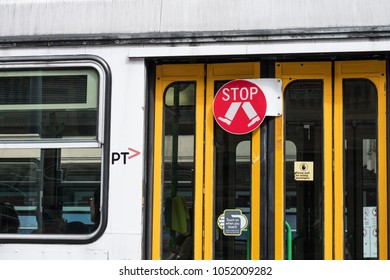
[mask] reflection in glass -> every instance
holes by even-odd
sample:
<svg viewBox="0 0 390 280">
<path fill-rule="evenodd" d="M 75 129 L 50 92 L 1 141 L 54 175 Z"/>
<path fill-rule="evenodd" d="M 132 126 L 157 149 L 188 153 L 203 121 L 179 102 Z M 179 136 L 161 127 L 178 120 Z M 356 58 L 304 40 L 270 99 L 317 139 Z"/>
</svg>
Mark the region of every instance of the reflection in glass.
<svg viewBox="0 0 390 280">
<path fill-rule="evenodd" d="M 100 213 L 95 211 L 95 217 L 91 216 L 91 199 L 95 193 L 99 193 L 101 185 L 101 149 L 8 149 L 2 151 L 0 159 L 0 233 L 37 234 L 90 234 L 98 228 L 100 221 Z M 96 196 L 94 204 L 98 210 L 100 207 L 100 196 Z"/>
<path fill-rule="evenodd" d="M 240 209 L 242 213 L 250 223 L 250 213 L 251 209 L 250 205 L 251 197 L 251 162 L 250 158 L 251 150 L 251 134 L 243 135 L 234 135 L 226 132 L 216 125 L 214 133 L 216 143 L 215 147 L 216 151 L 215 178 L 215 212 L 214 217 L 217 219 L 225 210 L 234 209 Z M 215 259 L 250 259 L 250 227 L 246 228 L 237 236 L 233 236 L 225 235 L 223 230 L 217 226 L 217 221 L 214 226 L 215 232 Z"/>
<path fill-rule="evenodd" d="M 0 71 L 0 140 L 35 140 L 60 138 L 65 139 L 96 139 L 97 135 L 98 105 L 98 73 L 91 69 L 76 69 L 72 70 L 36 70 Z"/>
</svg>

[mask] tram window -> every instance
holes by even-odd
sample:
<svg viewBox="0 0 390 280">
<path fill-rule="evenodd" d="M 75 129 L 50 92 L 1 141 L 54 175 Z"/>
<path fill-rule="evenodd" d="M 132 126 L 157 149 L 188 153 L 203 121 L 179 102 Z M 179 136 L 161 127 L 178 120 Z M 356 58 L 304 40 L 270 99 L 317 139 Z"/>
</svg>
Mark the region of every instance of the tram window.
<svg viewBox="0 0 390 280">
<path fill-rule="evenodd" d="M 92 69 L 79 70 L 62 70 L 0 71 L 0 140 L 13 140 L 17 141 L 29 139 L 33 140 L 48 139 L 96 139 L 98 114 L 98 73 Z"/>
<path fill-rule="evenodd" d="M 98 114 L 103 111 L 99 106 L 99 96 L 102 89 L 100 82 L 101 74 L 97 68 L 76 66 L 72 70 L 67 63 L 66 68 L 35 67 L 0 71 L 0 141 L 3 147 L 0 153 L 0 235 L 14 233 L 16 238 L 28 238 L 39 239 L 41 235 L 80 235 L 83 240 L 100 226 L 100 201 L 102 158 L 103 151 L 98 134 L 102 125 L 98 120 L 103 118 Z"/>
<path fill-rule="evenodd" d="M 97 149 L 84 150 L 76 149 L 19 149 L 2 151 L 0 161 L 0 210 L 10 204 L 17 212 L 17 217 L 10 217 L 3 212 L 1 214 L 0 229 L 1 233 L 7 233 L 8 224 L 13 222 L 8 219 L 19 219 L 19 227 L 15 233 L 24 234 L 86 234 L 92 232 L 98 224 L 92 223 L 90 204 L 89 200 L 100 186 L 101 150 Z"/>
</svg>

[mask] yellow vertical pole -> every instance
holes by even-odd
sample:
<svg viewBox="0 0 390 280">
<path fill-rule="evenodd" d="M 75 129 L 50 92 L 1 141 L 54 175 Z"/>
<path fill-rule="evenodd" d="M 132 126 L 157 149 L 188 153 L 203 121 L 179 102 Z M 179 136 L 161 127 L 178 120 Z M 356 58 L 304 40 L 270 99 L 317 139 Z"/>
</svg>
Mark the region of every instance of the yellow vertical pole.
<svg viewBox="0 0 390 280">
<path fill-rule="evenodd" d="M 251 158 L 252 166 L 252 176 L 251 204 L 251 228 L 250 226 L 251 234 L 251 259 L 256 260 L 260 260 L 260 216 L 261 212 L 260 201 L 260 167 L 261 163 L 260 152 L 260 128 L 259 128 L 252 132 L 252 154 Z"/>
<path fill-rule="evenodd" d="M 384 260 L 388 259 L 388 212 L 387 189 L 387 138 L 387 127 L 386 104 L 387 104 L 386 97 L 386 66 L 385 61 L 378 61 L 378 82 L 377 86 L 378 92 L 378 143 L 377 147 L 378 151 L 377 153 L 378 157 L 378 207 L 379 212 L 378 213 L 379 221 L 378 225 L 379 229 L 379 259 Z"/>
<path fill-rule="evenodd" d="M 153 201 L 152 208 L 153 206 L 152 219 L 152 259 L 157 260 L 161 259 L 161 251 L 160 247 L 161 241 L 161 204 L 162 164 L 163 164 L 162 157 L 162 130 L 163 102 L 162 94 L 163 90 L 162 78 L 162 67 L 158 66 L 156 69 L 156 92 L 157 92 L 155 100 L 155 116 L 154 139 L 154 143 L 153 184 Z"/>
<path fill-rule="evenodd" d="M 275 185 L 274 192 L 275 200 L 274 204 L 275 222 L 274 228 L 275 234 L 274 233 L 275 243 L 275 250 L 274 255 L 276 260 L 280 260 L 284 259 L 284 174 L 284 120 L 284 111 L 281 117 L 275 118 L 275 168 L 274 179 Z M 284 92 L 287 82 L 283 74 L 283 69 L 281 63 L 277 63 L 275 70 L 276 77 L 282 79 L 282 91 Z"/>
<path fill-rule="evenodd" d="M 343 163 L 344 151 L 343 128 L 343 106 L 342 83 L 342 64 L 336 62 L 335 67 L 334 103 L 334 136 L 333 140 L 334 152 L 334 246 L 335 250 L 333 259 L 340 260 L 344 258 L 344 187 L 344 172 Z"/>
</svg>

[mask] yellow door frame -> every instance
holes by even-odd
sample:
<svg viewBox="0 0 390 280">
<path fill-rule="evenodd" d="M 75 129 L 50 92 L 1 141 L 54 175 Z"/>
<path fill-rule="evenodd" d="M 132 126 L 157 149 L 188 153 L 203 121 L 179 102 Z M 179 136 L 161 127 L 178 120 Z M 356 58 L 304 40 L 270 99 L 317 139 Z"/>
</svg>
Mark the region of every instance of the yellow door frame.
<svg viewBox="0 0 390 280">
<path fill-rule="evenodd" d="M 344 61 L 335 63 L 335 82 L 334 117 L 335 121 L 334 134 L 334 158 L 335 208 L 335 231 L 334 235 L 335 245 L 335 259 L 344 259 L 344 200 L 343 165 L 344 146 L 343 129 L 343 79 L 352 78 L 361 78 L 369 80 L 375 85 L 378 93 L 378 97 L 377 101 L 378 107 L 377 117 L 378 125 L 377 145 L 378 165 L 378 201 L 378 225 L 379 259 L 388 259 L 388 252 L 387 201 L 387 165 L 386 120 L 386 66 L 385 61 Z"/>
<path fill-rule="evenodd" d="M 304 80 L 311 79 L 322 80 L 324 85 L 323 110 L 324 130 L 323 134 L 324 140 L 324 148 L 323 152 L 324 162 L 324 182 L 323 186 L 324 204 L 324 259 L 332 259 L 333 249 L 332 235 L 333 233 L 332 208 L 332 142 L 327 140 L 332 138 L 332 67 L 331 62 L 293 62 L 279 63 L 276 63 L 276 77 L 282 79 L 282 86 L 283 93 L 288 84 L 296 80 Z M 275 259 L 284 259 L 284 158 L 284 113 L 281 118 L 275 118 Z"/>
<path fill-rule="evenodd" d="M 215 234 L 213 230 L 216 224 L 216 217 L 214 217 L 213 205 L 214 201 L 213 197 L 214 189 L 214 172 L 214 148 L 213 144 L 214 132 L 214 120 L 212 108 L 215 90 L 214 85 L 215 81 L 222 80 L 247 79 L 260 78 L 260 62 L 252 62 L 248 63 L 233 63 L 207 64 L 206 108 L 205 155 L 205 205 L 204 209 L 205 227 L 205 233 L 204 240 L 205 244 L 204 251 L 204 259 L 211 260 L 213 257 L 214 238 Z M 260 259 L 260 129 L 256 129 L 252 134 L 252 174 L 251 205 L 251 259 Z"/>
<path fill-rule="evenodd" d="M 164 139 L 163 138 L 163 118 L 164 94 L 167 87 L 174 82 L 187 81 L 192 81 L 196 82 L 196 92 L 195 101 L 196 115 L 195 140 L 196 144 L 195 149 L 195 178 L 194 195 L 195 199 L 194 204 L 194 259 L 202 259 L 202 235 L 203 213 L 202 205 L 203 203 L 203 161 L 204 157 L 203 146 L 204 120 L 204 64 L 192 64 L 190 65 L 161 65 L 156 67 L 156 86 L 155 109 L 154 146 L 153 204 L 152 225 L 152 259 L 161 260 L 162 206 L 162 191 L 163 187 L 162 176 L 162 170 L 163 160 L 162 156 Z"/>
</svg>

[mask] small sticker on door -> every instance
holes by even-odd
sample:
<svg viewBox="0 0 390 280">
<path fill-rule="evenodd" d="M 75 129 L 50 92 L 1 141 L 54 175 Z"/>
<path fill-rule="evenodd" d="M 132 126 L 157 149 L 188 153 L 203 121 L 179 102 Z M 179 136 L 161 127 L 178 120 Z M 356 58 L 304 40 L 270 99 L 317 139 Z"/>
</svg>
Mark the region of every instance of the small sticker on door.
<svg viewBox="0 0 390 280">
<path fill-rule="evenodd" d="M 220 215 L 217 222 L 218 226 L 223 230 L 223 234 L 226 236 L 239 236 L 241 235 L 243 230 L 248 226 L 248 220 L 246 216 L 244 215 L 240 209 L 226 209 L 223 214 Z"/>
<path fill-rule="evenodd" d="M 294 164 L 294 173 L 295 181 L 313 181 L 314 179 L 314 164 L 313 162 L 303 161 L 295 161 Z"/>
</svg>

